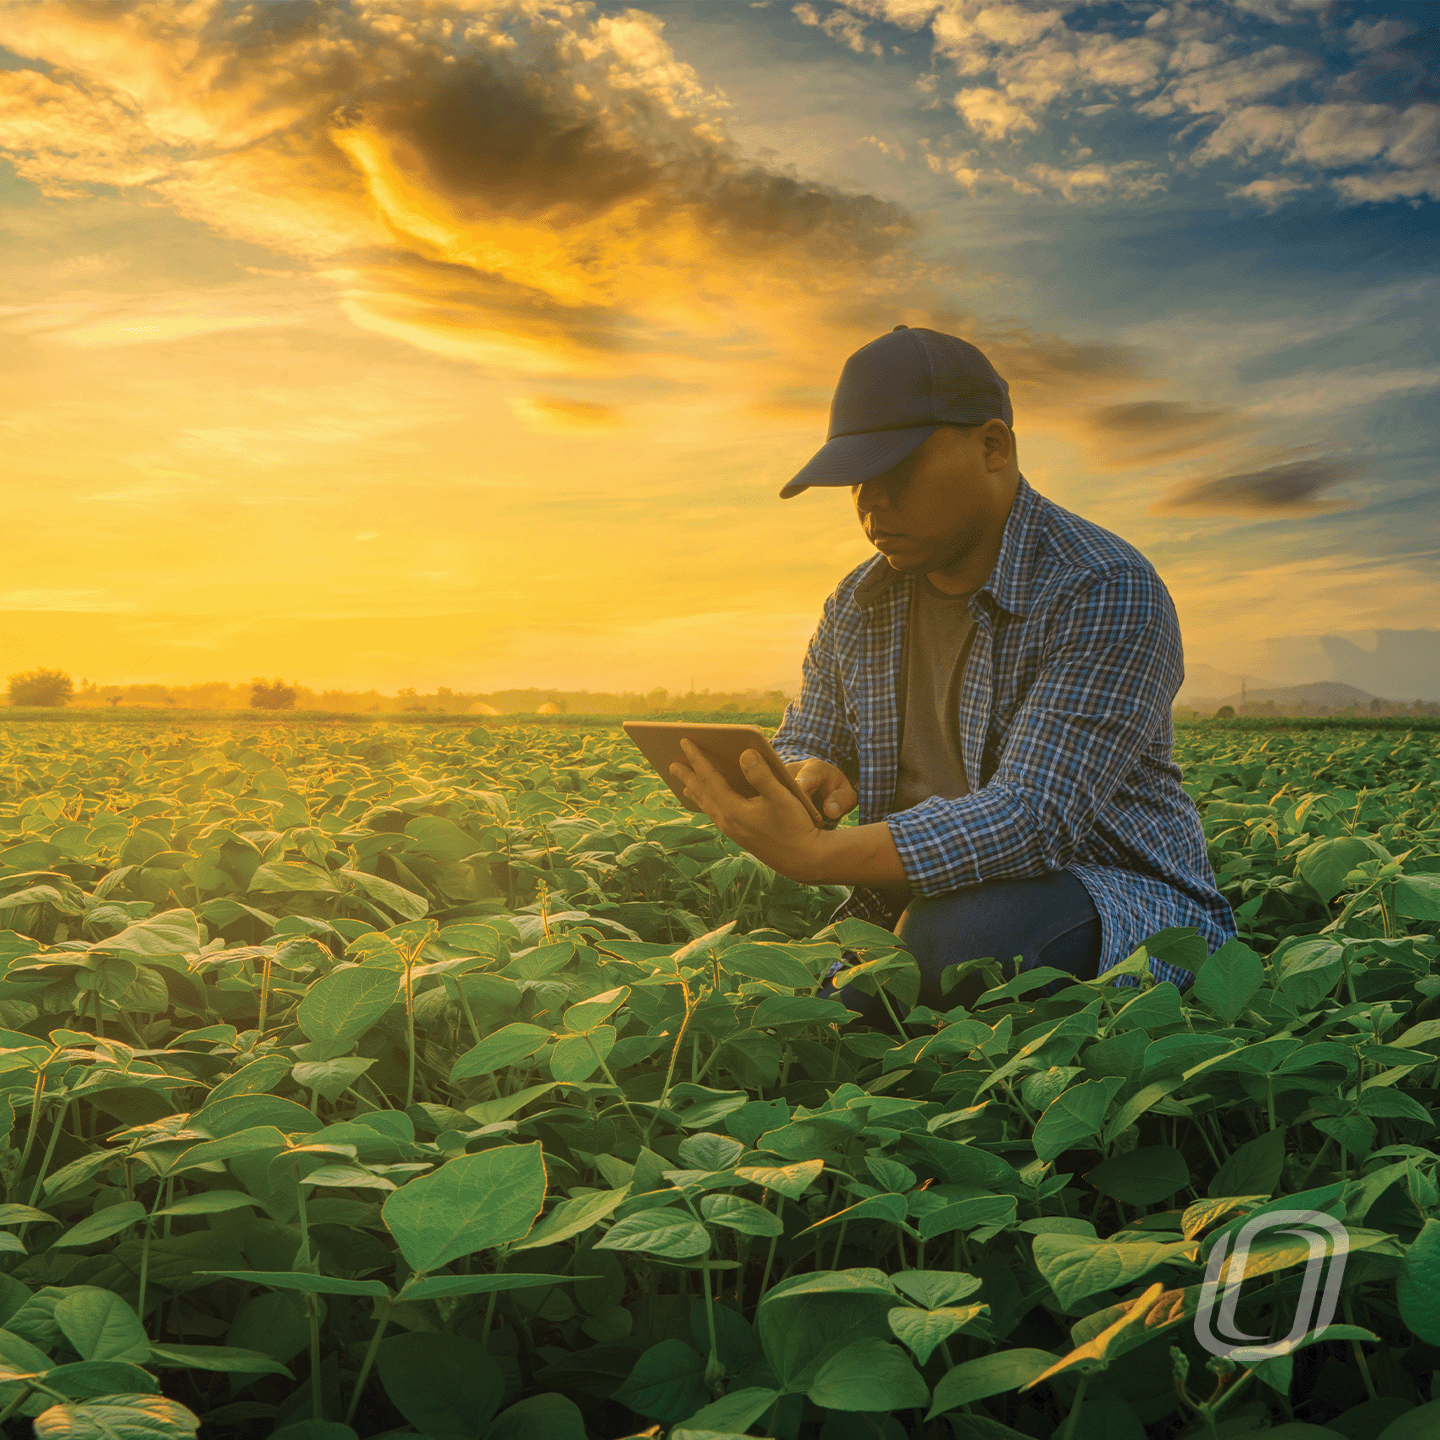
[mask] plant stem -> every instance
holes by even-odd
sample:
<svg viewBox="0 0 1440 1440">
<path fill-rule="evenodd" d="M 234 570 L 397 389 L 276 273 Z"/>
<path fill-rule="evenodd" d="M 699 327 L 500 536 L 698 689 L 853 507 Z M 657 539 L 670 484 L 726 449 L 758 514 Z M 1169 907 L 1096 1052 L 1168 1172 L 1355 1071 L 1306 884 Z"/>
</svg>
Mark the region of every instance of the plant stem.
<svg viewBox="0 0 1440 1440">
<path fill-rule="evenodd" d="M 32 1206 L 36 1204 L 44 1178 L 47 1173 L 65 1119 L 73 1102 L 67 1100 L 58 1107 L 56 1118 L 44 1157 L 34 1183 L 28 1203 Z"/>
<path fill-rule="evenodd" d="M 318 1298 L 313 1293 L 305 1292 L 305 1298 L 309 1319 L 311 1371 L 310 1378 L 312 1393 L 312 1416 L 317 1421 L 324 1421 L 324 1411 L 320 1369 L 321 1355 Z"/>
<path fill-rule="evenodd" d="M 362 1392 L 373 1364 L 380 1343 L 388 1324 L 392 1302 L 388 1296 L 377 1301 L 377 1311 L 375 1328 L 362 1361 L 344 1417 L 344 1424 L 349 1425 L 353 1418 Z"/>
<path fill-rule="evenodd" d="M 39 1112 L 44 1083 L 44 1070 L 42 1066 L 37 1072 L 25 1142 L 15 1174 L 17 1184 L 24 1173 L 32 1147 L 39 1121 Z"/>
<path fill-rule="evenodd" d="M 1084 1372 L 1081 1377 L 1074 1399 L 1069 1410 L 1064 1428 L 1060 1435 L 1058 1440 L 1072 1440 L 1088 1384 L 1089 1374 Z"/>
</svg>

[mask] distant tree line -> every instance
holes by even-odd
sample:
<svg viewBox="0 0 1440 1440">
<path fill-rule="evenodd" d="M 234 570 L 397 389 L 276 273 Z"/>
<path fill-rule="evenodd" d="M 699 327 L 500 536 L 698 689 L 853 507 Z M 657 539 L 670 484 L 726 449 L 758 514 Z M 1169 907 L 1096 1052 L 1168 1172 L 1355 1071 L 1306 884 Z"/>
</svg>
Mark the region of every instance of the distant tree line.
<svg viewBox="0 0 1440 1440">
<path fill-rule="evenodd" d="M 315 689 L 293 681 L 255 677 L 247 684 L 214 681 L 175 686 L 152 683 L 108 685 L 82 678 L 78 686 L 63 671 L 43 669 L 9 676 L 9 704 L 30 706 L 119 707 L 158 707 L 201 710 L 317 710 L 365 713 L 513 714 L 518 713 L 641 715 L 652 712 L 750 713 L 782 710 L 789 697 L 780 689 L 669 691 L 661 686 L 647 691 L 594 692 L 535 688 L 480 692 L 457 691 L 443 685 L 427 693 L 408 686 L 388 695 L 376 690 Z"/>
</svg>

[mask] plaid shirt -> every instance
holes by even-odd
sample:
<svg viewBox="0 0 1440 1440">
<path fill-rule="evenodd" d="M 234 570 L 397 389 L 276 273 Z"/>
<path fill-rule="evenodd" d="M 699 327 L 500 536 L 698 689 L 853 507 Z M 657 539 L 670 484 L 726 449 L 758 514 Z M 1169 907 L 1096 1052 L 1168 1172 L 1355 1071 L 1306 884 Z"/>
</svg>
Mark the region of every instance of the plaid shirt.
<svg viewBox="0 0 1440 1440">
<path fill-rule="evenodd" d="M 929 896 L 995 879 L 1031 877 L 1066 868 L 1085 885 L 1102 924 L 1102 974 L 1166 926 L 1195 926 L 1212 949 L 1236 934 L 1231 908 L 1215 886 L 1196 805 L 1183 789 L 1172 756 L 1171 704 L 1183 678 L 1180 629 L 1169 593 L 1148 560 L 1123 540 L 1041 497 L 1022 476 L 993 573 L 969 603 L 977 629 L 962 686 L 960 731 L 971 793 L 955 799 L 932 797 L 904 811 L 893 811 L 900 714 L 897 680 L 913 584 L 878 555 L 850 572 L 830 597 L 804 660 L 802 687 L 772 740 L 783 759 L 822 758 L 848 774 L 859 792 L 858 822 L 887 821 L 913 893 Z M 832 919 L 856 916 L 892 929 L 899 912 L 875 889 L 857 886 Z M 1150 963 L 1157 979 L 1189 984 L 1191 973 L 1156 959 Z"/>
</svg>

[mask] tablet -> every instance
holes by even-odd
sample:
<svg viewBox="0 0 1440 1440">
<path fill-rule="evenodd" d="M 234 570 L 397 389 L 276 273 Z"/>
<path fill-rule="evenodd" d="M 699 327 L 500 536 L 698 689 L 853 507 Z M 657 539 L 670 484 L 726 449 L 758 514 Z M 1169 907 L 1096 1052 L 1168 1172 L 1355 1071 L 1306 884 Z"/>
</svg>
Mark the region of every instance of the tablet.
<svg viewBox="0 0 1440 1440">
<path fill-rule="evenodd" d="M 747 748 L 756 750 L 782 785 L 799 799 L 818 828 L 829 828 L 807 794 L 800 788 L 759 727 L 744 724 L 624 721 L 622 727 L 686 809 L 698 813 L 702 808 L 683 795 L 684 783 L 669 771 L 673 762 L 689 763 L 679 741 L 687 737 L 702 750 L 736 792 L 748 799 L 759 794 L 744 776 L 739 757 Z"/>
</svg>

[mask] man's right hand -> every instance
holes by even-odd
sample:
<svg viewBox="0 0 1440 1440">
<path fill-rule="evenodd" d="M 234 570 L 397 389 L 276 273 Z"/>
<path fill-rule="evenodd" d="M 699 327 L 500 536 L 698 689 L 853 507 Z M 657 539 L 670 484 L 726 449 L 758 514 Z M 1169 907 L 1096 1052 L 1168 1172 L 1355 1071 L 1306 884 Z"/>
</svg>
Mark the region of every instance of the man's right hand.
<svg viewBox="0 0 1440 1440">
<path fill-rule="evenodd" d="M 858 794 L 848 778 L 838 767 L 817 758 L 808 758 L 802 761 L 786 763 L 786 768 L 823 816 L 831 820 L 837 819 L 852 810 L 858 803 Z"/>
</svg>

